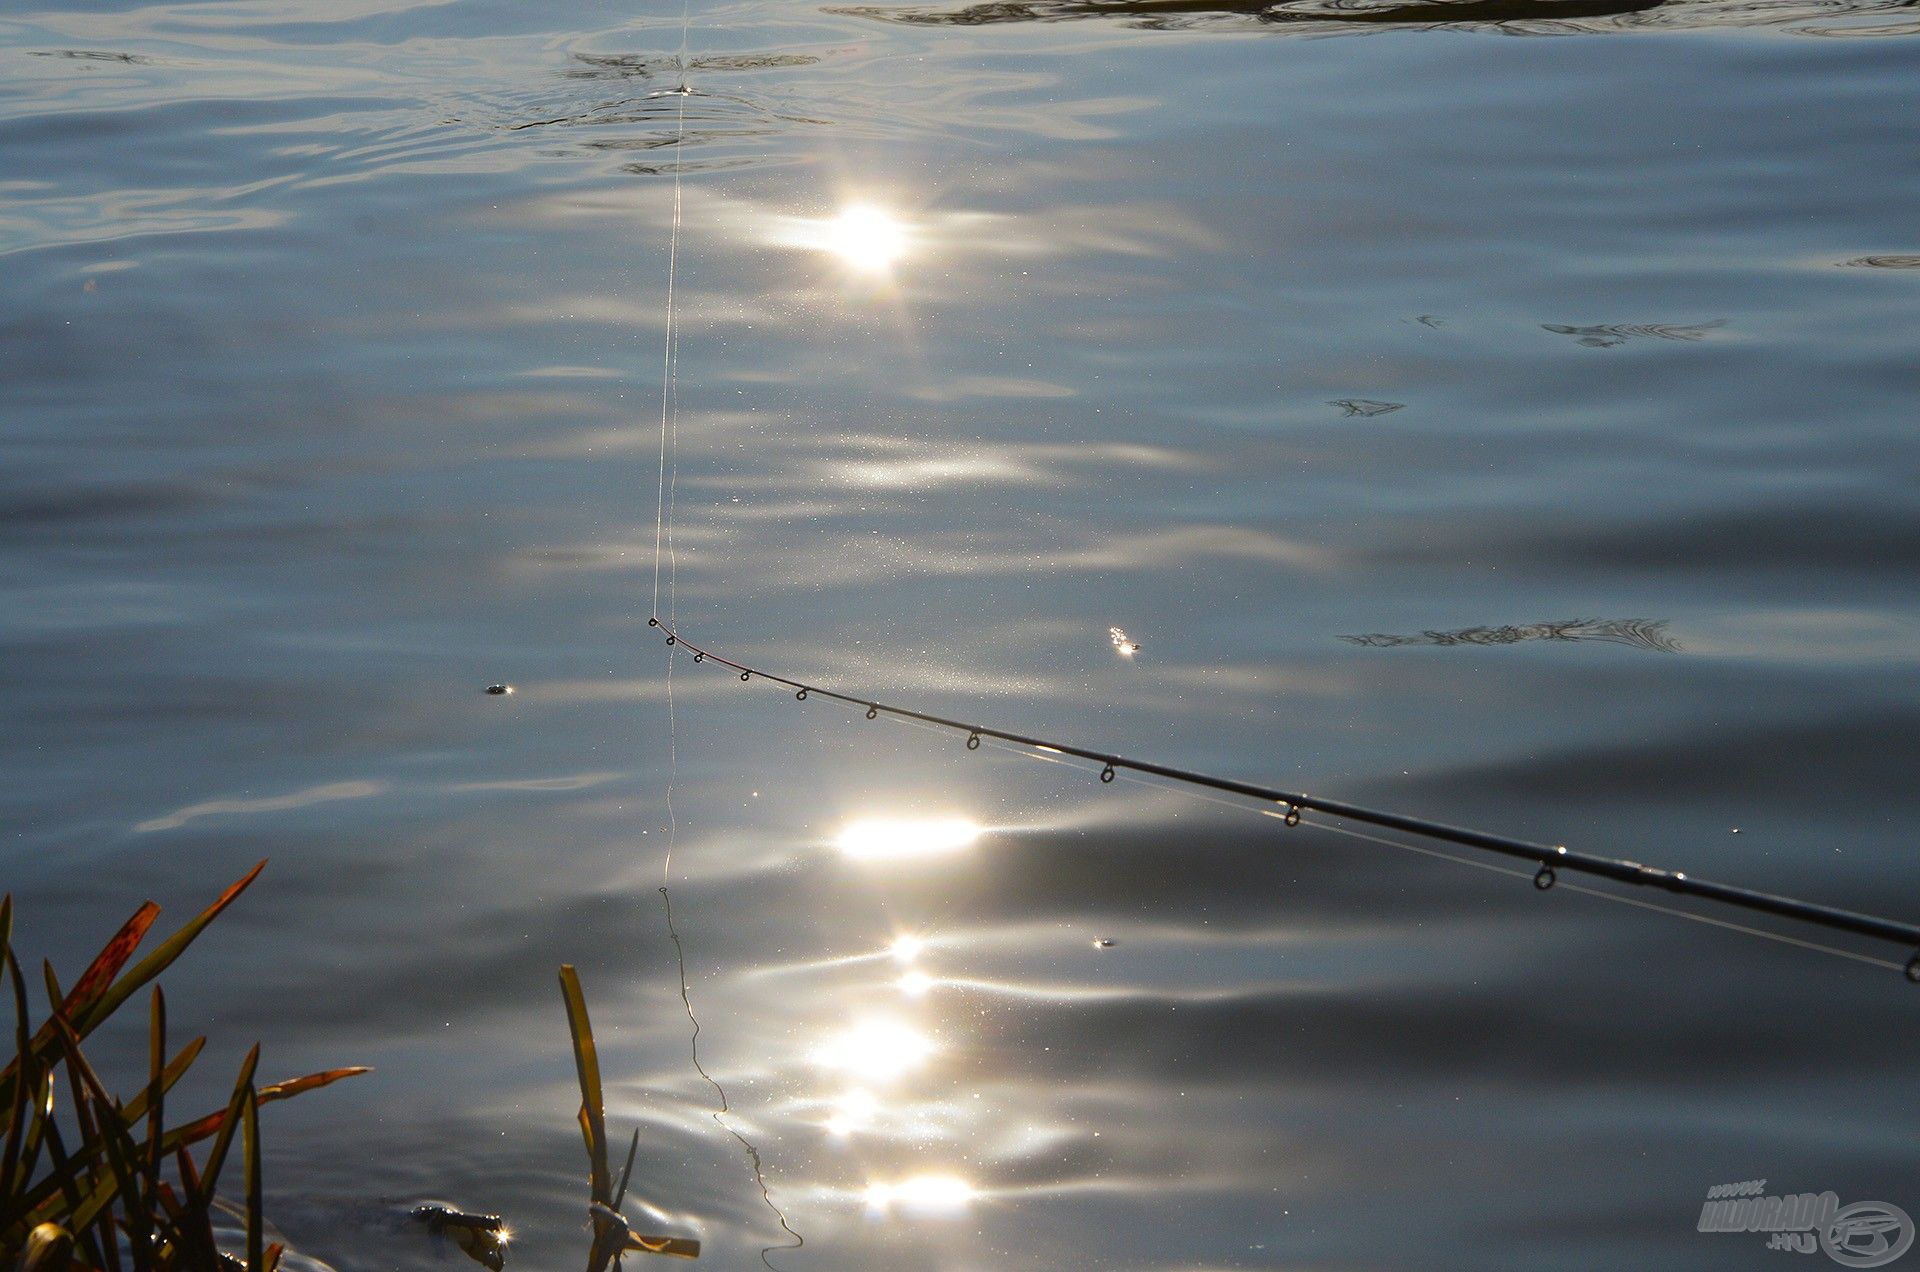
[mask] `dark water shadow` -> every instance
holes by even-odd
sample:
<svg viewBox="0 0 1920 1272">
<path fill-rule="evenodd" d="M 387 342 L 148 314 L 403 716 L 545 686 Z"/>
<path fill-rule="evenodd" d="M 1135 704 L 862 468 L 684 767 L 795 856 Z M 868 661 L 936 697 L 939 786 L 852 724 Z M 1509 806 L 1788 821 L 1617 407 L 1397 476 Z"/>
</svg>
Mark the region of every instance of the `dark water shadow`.
<svg viewBox="0 0 1920 1272">
<path fill-rule="evenodd" d="M 1665 653 L 1678 653 L 1683 648 L 1666 632 L 1667 620 L 1622 619 L 1618 620 L 1577 619 L 1517 626 L 1475 627 L 1446 631 L 1430 630 L 1408 635 L 1378 633 L 1342 635 L 1337 638 L 1352 644 L 1377 648 L 1413 646 L 1489 646 L 1508 645 L 1531 641 L 1593 641 L 1624 645 Z"/>
<path fill-rule="evenodd" d="M 1827 17 L 1912 10 L 1920 0 L 1861 0 L 1857 3 L 1816 0 L 1419 0 L 1402 3 L 1373 3 L 1366 0 L 1323 0 L 1317 3 L 1261 3 L 1257 0 L 991 0 L 956 8 L 923 7 L 845 6 L 828 10 L 839 15 L 918 25 L 967 26 L 1105 18 L 1148 29 L 1181 29 L 1199 26 L 1228 25 L 1332 34 L 1387 28 L 1489 27 L 1511 34 L 1562 34 L 1640 28 L 1677 29 L 1741 25 L 1774 25 Z"/>
</svg>

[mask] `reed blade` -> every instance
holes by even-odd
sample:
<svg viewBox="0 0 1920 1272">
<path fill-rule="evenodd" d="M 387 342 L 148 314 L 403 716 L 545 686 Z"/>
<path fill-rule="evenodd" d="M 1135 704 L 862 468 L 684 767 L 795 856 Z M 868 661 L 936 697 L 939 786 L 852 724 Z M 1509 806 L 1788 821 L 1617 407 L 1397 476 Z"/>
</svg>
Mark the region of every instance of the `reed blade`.
<svg viewBox="0 0 1920 1272">
<path fill-rule="evenodd" d="M 567 1012 L 582 1100 L 581 1120 L 590 1163 L 591 1201 L 606 1205 L 612 1197 L 608 1157 L 601 1075 L 590 1019 L 576 970 L 572 965 L 562 965 L 559 975 Z"/>
</svg>

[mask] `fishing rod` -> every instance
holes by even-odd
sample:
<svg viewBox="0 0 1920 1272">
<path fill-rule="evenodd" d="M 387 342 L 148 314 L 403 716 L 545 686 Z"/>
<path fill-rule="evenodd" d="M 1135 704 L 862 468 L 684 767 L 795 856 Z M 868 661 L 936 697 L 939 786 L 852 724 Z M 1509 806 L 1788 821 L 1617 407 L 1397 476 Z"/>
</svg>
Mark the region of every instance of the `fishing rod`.
<svg viewBox="0 0 1920 1272">
<path fill-rule="evenodd" d="M 861 697 L 771 673 L 724 657 L 689 641 L 656 615 L 647 624 L 663 630 L 668 646 L 679 644 L 692 652 L 694 663 L 712 662 L 735 670 L 743 683 L 756 678 L 794 690 L 799 702 L 815 696 L 863 709 L 869 721 L 885 715 L 965 734 L 967 749 L 977 750 L 986 738 L 1051 754 L 1071 756 L 1101 764 L 1100 781 L 1110 784 L 1121 770 L 1147 775 L 1189 786 L 1214 790 L 1274 805 L 1286 826 L 1297 826 L 1306 810 L 1536 863 L 1533 885 L 1543 891 L 1552 888 L 1563 870 L 1665 891 L 1901 945 L 1913 953 L 1903 969 L 1908 980 L 1920 984 L 1920 925 L 1912 924 L 1692 876 L 1686 873 L 1504 836 L 1326 798 L 1193 771 L 971 723 Z"/>
</svg>

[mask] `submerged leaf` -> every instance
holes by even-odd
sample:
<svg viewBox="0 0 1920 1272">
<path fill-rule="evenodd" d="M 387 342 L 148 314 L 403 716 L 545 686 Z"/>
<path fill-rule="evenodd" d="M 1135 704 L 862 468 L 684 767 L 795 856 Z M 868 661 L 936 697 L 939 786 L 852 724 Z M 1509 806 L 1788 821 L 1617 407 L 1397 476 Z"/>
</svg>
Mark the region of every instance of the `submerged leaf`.
<svg viewBox="0 0 1920 1272">
<path fill-rule="evenodd" d="M 495 1272 L 502 1272 L 510 1234 L 500 1216 L 464 1213 L 439 1206 L 420 1206 L 412 1212 L 412 1218 L 425 1224 L 433 1236 L 450 1238 L 468 1256 Z"/>
</svg>

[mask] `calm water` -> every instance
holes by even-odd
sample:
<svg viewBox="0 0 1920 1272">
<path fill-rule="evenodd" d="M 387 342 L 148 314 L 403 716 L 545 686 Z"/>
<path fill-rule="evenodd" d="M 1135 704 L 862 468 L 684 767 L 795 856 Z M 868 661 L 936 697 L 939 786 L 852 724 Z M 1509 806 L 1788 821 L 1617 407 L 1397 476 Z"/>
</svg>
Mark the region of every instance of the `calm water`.
<svg viewBox="0 0 1920 1272">
<path fill-rule="evenodd" d="M 268 873 L 169 979 L 174 1018 L 209 1030 L 217 1069 L 262 1037 L 269 1077 L 359 1061 L 377 1073 L 270 1112 L 272 1212 L 300 1249 L 340 1270 L 453 1266 L 389 1215 L 425 1197 L 508 1215 L 521 1268 L 565 1268 L 584 1258 L 584 1178 L 555 965 L 578 963 L 601 1031 L 618 1135 L 640 1125 L 639 1188 L 723 1270 L 788 1241 L 694 1066 L 661 899 L 670 771 L 678 835 L 669 878 L 705 1062 L 805 1249 L 770 1256 L 779 1269 L 1752 1268 L 1765 1239 L 1693 1231 L 1706 1188 L 1741 1179 L 1920 1208 L 1916 990 L 1896 974 L 1014 757 L 673 661 L 649 629 L 675 115 L 685 106 L 675 550 L 662 610 L 735 658 L 933 710 L 1914 919 L 1919 792 L 1920 11 L 1906 3 L 1489 0 L 1267 11 L 1225 0 L 1036 0 L 948 9 L 694 0 L 682 99 L 679 7 L 368 0 L 27 5 L 0 15 L 0 874 L 24 906 L 23 946 L 71 970 L 144 895 L 180 916 L 265 854 Z M 847 825 L 879 817 L 971 820 L 985 834 L 956 851 L 871 862 L 836 846 Z"/>
</svg>

